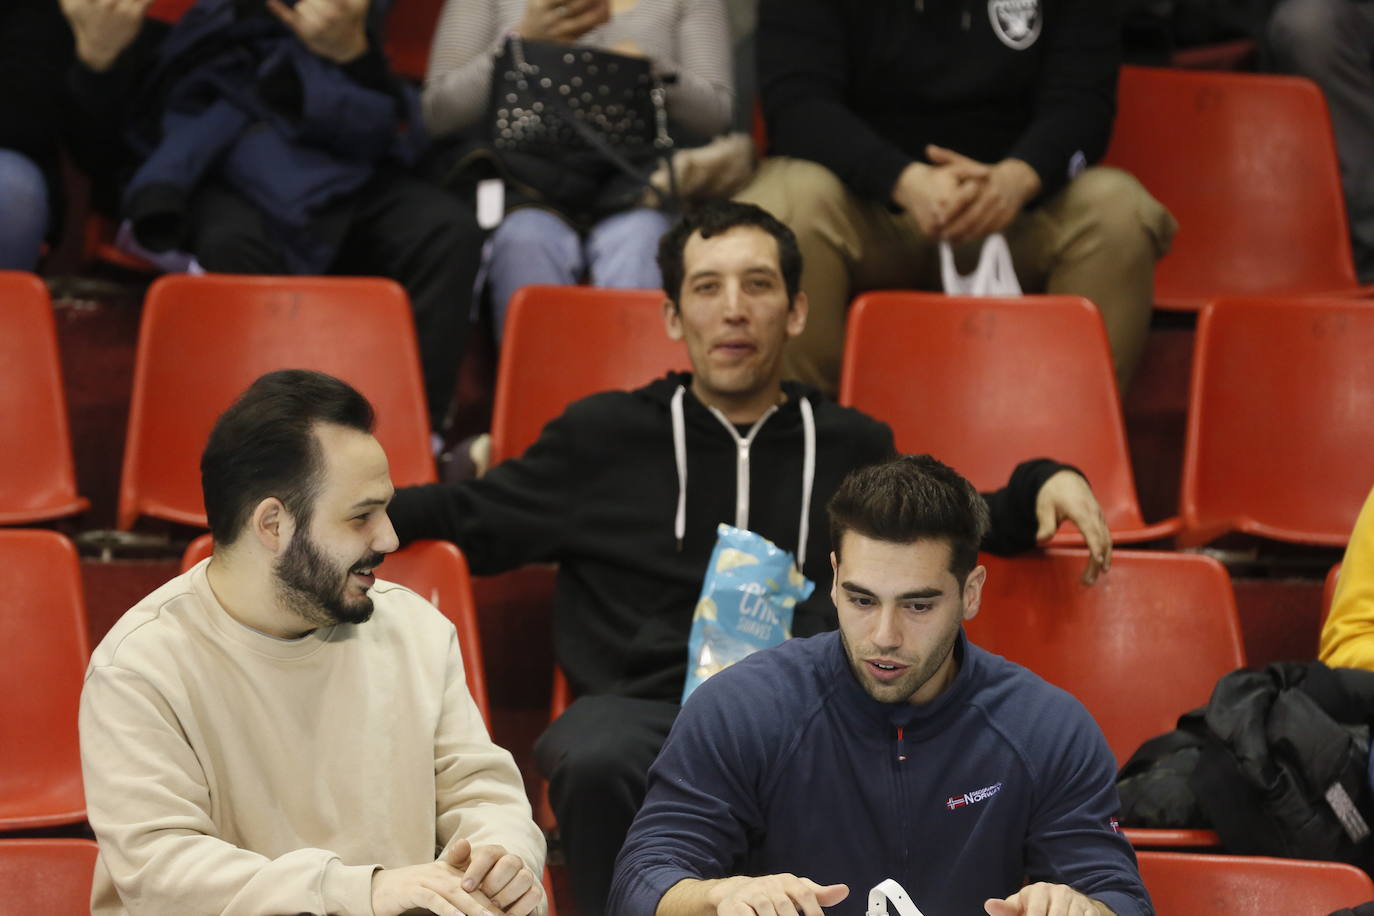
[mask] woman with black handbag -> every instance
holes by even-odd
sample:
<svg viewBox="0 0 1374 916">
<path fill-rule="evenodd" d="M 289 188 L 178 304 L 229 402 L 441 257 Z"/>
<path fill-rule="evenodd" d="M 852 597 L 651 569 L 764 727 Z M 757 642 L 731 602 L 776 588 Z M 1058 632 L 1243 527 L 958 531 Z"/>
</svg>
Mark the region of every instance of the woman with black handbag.
<svg viewBox="0 0 1374 916">
<path fill-rule="evenodd" d="M 722 0 L 447 0 L 439 21 L 423 95 L 425 122 L 435 137 L 463 134 L 476 140 L 448 174 L 459 182 L 488 162 L 505 181 L 505 217 L 490 237 L 487 280 L 498 338 L 510 296 L 525 284 L 574 284 L 585 276 L 596 286 L 656 289 L 661 283 L 655 261 L 657 242 L 670 223 L 671 196 L 647 189 L 647 177 L 673 150 L 672 128 L 703 138 L 722 132 L 732 120 L 733 86 L 727 17 Z"/>
</svg>

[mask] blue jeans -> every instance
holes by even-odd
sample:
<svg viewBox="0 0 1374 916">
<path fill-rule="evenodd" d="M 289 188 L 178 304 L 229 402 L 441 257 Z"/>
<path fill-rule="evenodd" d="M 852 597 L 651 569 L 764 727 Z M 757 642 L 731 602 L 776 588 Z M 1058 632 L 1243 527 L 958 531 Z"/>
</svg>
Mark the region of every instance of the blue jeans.
<svg viewBox="0 0 1374 916">
<path fill-rule="evenodd" d="M 658 242 L 671 223 L 670 217 L 660 211 L 646 208 L 633 209 L 605 218 L 592 227 L 585 240 L 564 220 L 547 210 L 527 207 L 508 213 L 492 235 L 487 266 L 487 283 L 493 306 L 493 323 L 498 342 L 502 334 L 511 296 L 522 286 L 541 284 L 568 285 L 577 283 L 585 271 L 593 286 L 612 288 L 661 288 L 662 282 L 656 259 Z"/>
<path fill-rule="evenodd" d="M 49 196 L 43 172 L 32 160 L 20 153 L 7 149 L 0 149 L 0 269 L 17 270 L 31 270 L 36 266 L 49 223 Z"/>
</svg>

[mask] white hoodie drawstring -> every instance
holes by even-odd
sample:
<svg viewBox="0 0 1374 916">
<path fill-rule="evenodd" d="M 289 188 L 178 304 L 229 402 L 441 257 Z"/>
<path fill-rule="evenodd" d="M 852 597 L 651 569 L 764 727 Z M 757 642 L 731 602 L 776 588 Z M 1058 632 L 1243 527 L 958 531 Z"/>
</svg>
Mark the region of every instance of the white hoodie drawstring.
<svg viewBox="0 0 1374 916">
<path fill-rule="evenodd" d="M 679 489 L 674 528 L 677 550 L 682 551 L 685 537 L 687 476 L 685 432 L 683 401 L 686 389 L 680 385 L 676 390 L 671 401 L 671 412 L 674 449 Z"/>
</svg>

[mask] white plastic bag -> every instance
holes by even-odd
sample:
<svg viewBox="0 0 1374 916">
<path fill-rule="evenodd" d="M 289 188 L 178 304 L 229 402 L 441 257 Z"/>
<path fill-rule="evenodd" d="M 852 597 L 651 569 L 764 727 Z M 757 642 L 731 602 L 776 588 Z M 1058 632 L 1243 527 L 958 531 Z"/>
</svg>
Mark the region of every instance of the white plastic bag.
<svg viewBox="0 0 1374 916">
<path fill-rule="evenodd" d="M 890 902 L 896 909 L 898 916 L 924 916 L 921 912 L 896 880 L 888 878 L 870 890 L 866 916 L 889 916 L 887 903 Z"/>
<path fill-rule="evenodd" d="M 1016 276 L 1009 248 L 1004 237 L 1000 233 L 990 235 L 985 239 L 976 268 L 970 275 L 960 275 L 955 264 L 953 252 L 949 243 L 942 241 L 940 245 L 941 268 L 944 291 L 952 295 L 983 296 L 1020 296 L 1022 291 Z"/>
</svg>

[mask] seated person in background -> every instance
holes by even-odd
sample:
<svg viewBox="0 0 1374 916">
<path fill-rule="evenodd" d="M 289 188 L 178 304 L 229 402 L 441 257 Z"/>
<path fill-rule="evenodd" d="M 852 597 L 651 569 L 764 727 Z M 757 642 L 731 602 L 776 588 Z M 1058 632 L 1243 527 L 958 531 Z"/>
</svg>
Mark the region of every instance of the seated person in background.
<svg viewBox="0 0 1374 916">
<path fill-rule="evenodd" d="M 604 913 L 614 859 L 643 796 L 645 775 L 676 715 L 687 669 L 687 645 L 693 614 L 721 521 L 754 531 L 794 554 L 803 573 L 817 583 L 815 596 L 796 606 L 792 632 L 806 636 L 835 626 L 828 604 L 830 542 L 822 513 L 825 502 L 848 472 L 894 454 L 889 427 L 782 376 L 782 352 L 807 322 L 807 298 L 797 287 L 802 264 L 793 234 L 773 217 L 754 206 L 717 200 L 688 215 L 663 238 L 659 255 L 667 296 L 663 314 L 668 335 L 685 341 L 693 373 L 673 373 L 638 390 L 601 393 L 571 404 L 520 458 L 500 463 L 480 480 L 400 489 L 389 510 L 402 544 L 420 538 L 448 538 L 465 550 L 474 573 L 489 574 L 536 562 L 559 563 L 553 620 L 555 654 L 578 698 L 540 739 L 535 756 L 549 783 L 580 914 Z M 982 546 L 997 553 L 1025 550 L 1070 518 L 1085 532 L 1093 554 L 1089 579 L 1110 559 L 1110 541 L 1099 507 L 1082 475 L 1053 460 L 1036 459 L 1017 466 L 1006 488 L 986 496 L 993 523 Z M 939 396 L 919 391 L 919 373 L 912 373 L 912 396 Z"/>
<path fill-rule="evenodd" d="M 542 908 L 543 837 L 532 820 L 521 778 L 509 753 L 493 744 L 468 691 L 453 625 L 430 604 L 404 587 L 374 579 L 374 570 L 398 544 L 385 510 L 392 493 L 386 456 L 373 435 L 372 406 L 346 383 L 319 373 L 287 369 L 260 377 L 217 421 L 201 459 L 205 504 L 215 543 L 213 556 L 151 594 L 123 616 L 93 654 L 81 697 L 80 735 L 89 819 L 100 845 L 92 898 L 93 913 L 339 914 L 343 916 L 393 916 L 419 908 L 445 916 L 481 916 L 485 911 L 524 916 Z"/>
<path fill-rule="evenodd" d="M 760 92 L 772 156 L 738 198 L 768 208 L 795 231 L 807 263 L 801 286 L 811 302 L 811 321 L 786 363 L 787 374 L 832 392 L 838 385 L 847 306 L 857 292 L 880 288 L 942 289 L 937 242 L 946 239 L 966 261 L 990 233 L 1005 233 L 1023 291 L 1082 295 L 1095 302 L 1103 317 L 1123 395 L 1141 355 L 1152 309 L 1154 265 L 1173 239 L 1174 219 L 1129 175 L 1111 168 L 1086 168 L 1105 151 L 1113 122 L 1121 24 L 1116 4 L 1099 0 L 995 0 L 955 3 L 938 0 L 880 4 L 827 0 L 762 0 L 756 36 Z"/>
<path fill-rule="evenodd" d="M 1270 20 L 1267 37 L 1276 65 L 1282 70 L 1312 79 L 1321 87 L 1328 102 L 1340 165 L 1356 270 L 1361 283 L 1374 282 L 1374 5 L 1366 0 L 1279 0 Z"/>
<path fill-rule="evenodd" d="M 125 165 L 123 207 L 139 244 L 155 252 L 184 249 L 207 271 L 228 273 L 380 275 L 404 285 L 413 306 L 432 429 L 442 429 L 455 387 L 482 241 L 474 216 L 458 199 L 407 173 L 406 166 L 418 154 L 424 139 L 415 92 L 391 72 L 379 40 L 388 0 L 199 0 L 170 31 L 161 23 L 143 21 L 150 0 L 60 0 L 75 33 L 78 63 L 71 72 L 71 86 L 88 133 L 105 158 Z"/>
<path fill-rule="evenodd" d="M 833 580 L 830 595 L 838 612 L 839 631 L 758 652 L 702 684 L 686 703 L 649 775 L 648 793 L 618 861 L 609 911 L 614 916 L 770 916 L 787 913 L 864 913 L 869 888 L 893 877 L 924 913 L 1005 916 L 1148 916 L 1153 912 L 1130 846 L 1116 825 L 1115 761 L 1098 726 L 1075 699 L 1028 670 L 967 642 L 961 623 L 977 614 L 987 569 L 975 564 L 988 519 L 985 505 L 970 483 L 929 456 L 909 456 L 850 474 L 830 501 Z"/>
<path fill-rule="evenodd" d="M 674 125 L 705 138 L 729 127 L 733 104 L 728 22 L 721 0 L 446 0 L 435 37 L 423 97 L 425 121 L 435 136 L 486 131 L 493 64 L 509 33 L 525 39 L 561 42 L 650 58 L 658 75 L 672 78 L 665 92 L 665 107 Z M 510 298 L 522 286 L 536 284 L 575 285 L 585 273 L 595 287 L 656 288 L 662 284 L 654 260 L 658 238 L 667 230 L 671 218 L 660 210 L 638 205 L 644 190 L 598 153 L 596 174 L 605 176 L 591 195 L 579 194 L 576 201 L 525 193 L 513 183 L 506 184 L 507 214 L 491 236 L 487 269 L 495 332 L 500 339 Z M 553 174 L 577 169 L 570 156 L 545 164 Z M 647 174 L 653 163 L 642 163 Z"/>
<path fill-rule="evenodd" d="M 1374 670 L 1374 491 L 1371 492 L 1358 517 L 1348 543 L 1329 611 L 1320 634 L 1319 660 L 1332 667 L 1347 667 Z"/>
<path fill-rule="evenodd" d="M 33 270 L 38 261 L 42 245 L 60 209 L 55 191 L 60 186 L 58 154 L 66 72 L 72 57 L 72 38 L 57 6 L 50 0 L 10 0 L 0 5 L 0 270 Z"/>
</svg>

